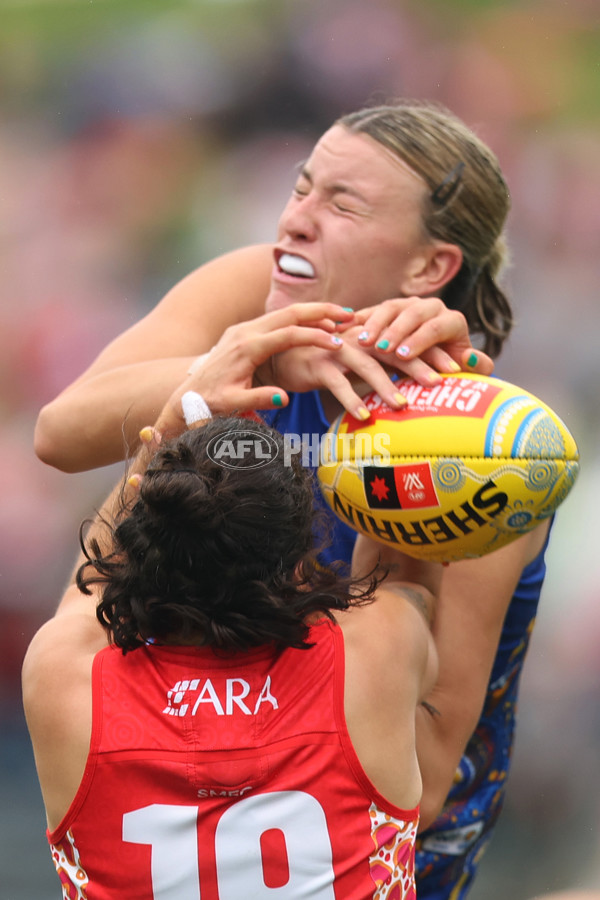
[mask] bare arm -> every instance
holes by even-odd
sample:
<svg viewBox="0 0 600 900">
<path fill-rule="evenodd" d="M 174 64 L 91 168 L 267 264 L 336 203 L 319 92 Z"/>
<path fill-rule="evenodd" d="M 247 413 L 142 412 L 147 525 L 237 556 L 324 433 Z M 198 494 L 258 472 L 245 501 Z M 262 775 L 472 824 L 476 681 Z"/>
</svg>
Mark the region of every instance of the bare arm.
<svg viewBox="0 0 600 900">
<path fill-rule="evenodd" d="M 422 705 L 417 709 L 417 750 L 424 788 L 421 810 L 421 828 L 427 828 L 438 815 L 451 787 L 456 768 L 481 714 L 506 612 L 523 569 L 540 551 L 547 532 L 547 525 L 543 525 L 500 550 L 479 559 L 452 563 L 445 569 L 433 629 L 439 661 L 439 675 L 436 685 L 425 699 L 438 713 Z"/>
<path fill-rule="evenodd" d="M 452 785 L 457 765 L 480 717 L 506 613 L 523 568 L 540 552 L 547 533 L 547 524 L 496 552 L 479 559 L 453 563 L 444 568 L 438 593 L 433 582 L 427 582 L 427 569 L 419 569 L 423 564 L 359 537 L 353 563 L 359 563 L 363 572 L 376 561 L 377 547 L 383 552 L 382 563 L 393 568 L 378 594 L 385 601 L 352 613 L 363 660 L 361 676 L 364 685 L 369 683 L 363 662 L 369 659 L 369 672 L 379 673 L 380 684 L 390 686 L 388 678 L 398 665 L 405 664 L 405 672 L 398 685 L 415 678 L 414 651 L 419 639 L 410 622 L 409 609 L 411 605 L 416 612 L 422 606 L 421 618 L 431 614 L 433 600 L 437 593 L 431 631 L 435 664 L 420 684 L 428 686 L 416 699 L 416 743 L 418 764 L 423 786 L 420 827 L 425 830 L 439 814 Z M 366 739 L 364 753 L 369 754 L 369 729 L 362 727 L 373 715 L 366 698 L 355 730 L 359 748 Z M 393 643 L 396 655 L 379 670 L 383 648 L 382 635 Z M 374 747 L 372 766 L 376 774 L 378 764 L 393 767 L 393 758 L 379 755 Z M 401 691 L 396 687 L 395 704 L 406 702 Z M 387 704 L 394 702 L 393 690 Z M 406 634 L 413 635 L 407 643 Z"/>
<path fill-rule="evenodd" d="M 344 635 L 346 671 L 345 684 L 345 707 L 347 727 L 354 747 L 366 773 L 381 793 L 398 806 L 409 808 L 418 805 L 421 795 L 421 782 L 415 746 L 415 708 L 424 695 L 431 690 L 437 671 L 437 659 L 431 628 L 441 576 L 441 565 L 418 561 L 378 544 L 361 535 L 357 539 L 353 560 L 353 573 L 357 578 L 371 572 L 378 563 L 389 573 L 377 590 L 375 602 L 336 616 Z"/>
<path fill-rule="evenodd" d="M 176 285 L 149 314 L 110 343 L 86 371 L 40 412 L 34 436 L 35 451 L 42 461 L 66 471 L 73 472 L 108 464 L 124 458 L 128 448 L 135 447 L 140 428 L 153 421 L 173 390 L 185 377 L 190 361 L 215 345 L 228 326 L 261 315 L 268 290 L 272 259 L 270 245 L 257 245 L 227 254 L 200 267 Z"/>
</svg>

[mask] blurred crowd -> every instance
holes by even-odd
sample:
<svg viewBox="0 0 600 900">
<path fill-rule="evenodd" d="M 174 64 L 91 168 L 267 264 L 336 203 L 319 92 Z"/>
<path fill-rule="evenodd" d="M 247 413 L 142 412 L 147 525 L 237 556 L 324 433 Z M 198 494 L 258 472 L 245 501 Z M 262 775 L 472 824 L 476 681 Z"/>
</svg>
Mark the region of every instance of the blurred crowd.
<svg viewBox="0 0 600 900">
<path fill-rule="evenodd" d="M 150 309 L 173 283 L 210 257 L 239 245 L 274 239 L 277 215 L 292 185 L 295 167 L 334 117 L 369 102 L 403 96 L 437 99 L 462 117 L 496 151 L 511 189 L 513 207 L 508 226 L 513 263 L 506 277 L 519 325 L 496 371 L 541 396 L 558 411 L 577 438 L 584 458 L 579 482 L 557 519 L 539 622 L 524 679 L 520 729 L 506 810 L 473 898 L 521 900 L 551 888 L 600 886 L 600 705 L 600 558 L 596 549 L 593 502 L 600 494 L 599 416 L 600 253 L 600 41 L 598 0 L 514 2 L 363 0 L 157 3 L 150 0 L 91 0 L 87 2 L 1 2 L 3 25 L 0 35 L 0 178 L 3 286 L 0 319 L 3 348 L 0 358 L 0 641 L 1 785 L 7 791 L 12 769 L 36 786 L 20 710 L 19 677 L 21 658 L 34 629 L 51 614 L 74 559 L 76 529 L 116 474 L 112 470 L 66 476 L 40 464 L 32 452 L 32 431 L 39 407 L 72 380 L 110 339 Z M 54 895 L 50 858 L 36 856 L 31 871 L 46 867 L 50 891 L 24 889 L 20 873 L 5 900 L 43 900 Z M 36 796 L 31 827 L 43 832 L 43 816 Z"/>
</svg>

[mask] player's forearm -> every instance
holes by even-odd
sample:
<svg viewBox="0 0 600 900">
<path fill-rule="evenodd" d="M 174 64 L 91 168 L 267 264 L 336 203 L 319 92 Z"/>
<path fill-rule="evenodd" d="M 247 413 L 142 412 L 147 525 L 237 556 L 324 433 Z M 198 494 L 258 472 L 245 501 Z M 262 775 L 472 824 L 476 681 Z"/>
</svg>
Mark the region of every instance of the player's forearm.
<svg viewBox="0 0 600 900">
<path fill-rule="evenodd" d="M 486 639 L 471 625 L 472 642 L 467 646 L 455 631 L 447 642 L 440 636 L 440 623 L 443 629 L 447 603 L 441 602 L 438 606 L 433 630 L 439 665 L 437 682 L 417 711 L 416 729 L 417 753 L 423 784 L 421 807 L 421 831 L 433 822 L 442 809 L 453 783 L 457 766 L 479 721 L 484 704 L 498 638 L 490 638 L 486 649 Z M 469 627 L 465 623 L 464 633 L 469 634 Z"/>
<path fill-rule="evenodd" d="M 527 535 L 485 557 L 453 563 L 445 570 L 433 630 L 439 661 L 438 681 L 426 699 L 440 714 L 420 708 L 417 714 L 417 753 L 423 781 L 422 828 L 427 827 L 439 812 L 453 783 L 456 767 L 478 723 L 484 703 L 506 613 L 523 567 L 533 557 L 532 536 Z"/>
<path fill-rule="evenodd" d="M 420 831 L 424 830 L 430 826 L 441 812 L 454 781 L 456 770 L 479 720 L 486 690 L 482 690 L 479 703 L 471 694 L 459 710 L 457 706 L 457 698 L 453 697 L 450 703 L 446 704 L 440 692 L 434 692 L 427 701 L 418 708 L 416 721 L 417 755 L 422 778 L 423 790 L 420 806 Z"/>
<path fill-rule="evenodd" d="M 103 466 L 123 459 L 137 448 L 139 429 L 152 423 L 173 391 L 184 379 L 192 359 L 184 357 L 154 360 L 117 368 L 75 385 L 65 391 L 41 410 L 36 425 L 34 440 L 35 452 L 43 462 L 67 472 L 76 472 Z"/>
</svg>

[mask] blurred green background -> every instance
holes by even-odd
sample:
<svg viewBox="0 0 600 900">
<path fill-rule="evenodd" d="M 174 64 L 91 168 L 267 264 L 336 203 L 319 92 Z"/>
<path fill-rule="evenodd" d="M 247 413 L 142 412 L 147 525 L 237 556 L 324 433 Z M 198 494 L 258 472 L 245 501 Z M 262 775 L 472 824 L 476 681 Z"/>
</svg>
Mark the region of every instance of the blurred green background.
<svg viewBox="0 0 600 900">
<path fill-rule="evenodd" d="M 592 506 L 600 493 L 599 415 L 600 361 L 600 8 L 598 0 L 538 0 L 534 2 L 346 0 L 190 0 L 181 3 L 150 0 L 0 0 L 0 252 L 2 277 L 0 383 L 0 892 L 4 900 L 49 900 L 61 895 L 45 841 L 43 812 L 20 707 L 19 676 L 21 659 L 33 631 L 52 613 L 74 558 L 76 528 L 121 468 L 67 476 L 41 465 L 32 454 L 32 432 L 38 409 L 85 367 L 108 340 L 149 310 L 172 284 L 210 257 L 238 245 L 271 239 L 297 163 L 335 117 L 371 101 L 403 96 L 436 99 L 453 109 L 495 149 L 506 174 L 514 201 L 508 228 L 513 263 L 506 277 L 519 325 L 496 371 L 539 395 L 558 410 L 580 443 L 583 462 L 579 483 L 559 514 L 551 546 L 549 574 L 523 682 L 518 734 L 506 807 L 491 848 L 484 860 L 472 900 L 521 900 L 561 886 L 600 887 L 600 652 L 600 564 Z M 69 714 L 67 684 L 63 709 Z"/>
</svg>

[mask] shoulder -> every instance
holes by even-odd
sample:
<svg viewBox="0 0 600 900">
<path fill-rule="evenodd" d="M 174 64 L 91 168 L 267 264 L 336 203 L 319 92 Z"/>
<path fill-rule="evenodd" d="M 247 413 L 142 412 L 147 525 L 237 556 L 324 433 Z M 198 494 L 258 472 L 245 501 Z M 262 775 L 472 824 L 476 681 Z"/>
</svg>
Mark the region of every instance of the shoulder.
<svg viewBox="0 0 600 900">
<path fill-rule="evenodd" d="M 22 673 L 23 699 L 27 716 L 40 715 L 45 718 L 53 716 L 52 709 L 67 689 L 71 699 L 80 686 L 91 685 L 91 670 L 95 654 L 106 645 L 106 640 L 99 640 L 97 628 L 86 619 L 70 615 L 55 617 L 44 624 L 34 636 L 28 648 L 23 662 Z"/>
<path fill-rule="evenodd" d="M 67 611 L 57 614 L 40 628 L 31 640 L 23 662 L 22 673 L 23 701 L 28 721 L 34 718 L 46 724 L 55 718 L 54 711 L 67 690 L 71 701 L 75 702 L 79 691 L 88 696 L 91 683 L 91 673 L 93 660 L 97 652 L 107 646 L 106 634 L 95 618 L 93 599 L 82 595 L 73 584 L 66 592 L 63 602 Z"/>
<path fill-rule="evenodd" d="M 230 325 L 257 317 L 263 313 L 273 264 L 272 245 L 252 245 L 225 254 L 203 264 L 175 284 L 146 315 L 120 336 L 115 343 L 104 351 L 103 360 L 111 359 L 115 352 L 127 350 L 129 359 L 192 355 L 211 348 Z"/>
<path fill-rule="evenodd" d="M 421 693 L 428 670 L 428 664 L 434 651 L 430 628 L 426 616 L 420 606 L 418 585 L 387 585 L 379 587 L 374 602 L 362 607 L 355 607 L 337 617 L 344 637 L 346 667 L 349 674 L 355 673 L 363 685 L 383 696 L 387 693 L 392 697 L 399 697 L 399 684 L 405 686 L 407 699 L 412 705 Z"/>
<path fill-rule="evenodd" d="M 224 293 L 228 301 L 235 301 L 244 311 L 248 308 L 252 316 L 262 314 L 264 310 L 264 304 L 270 283 L 271 272 L 273 265 L 273 246 L 266 244 L 248 246 L 228 252 L 205 263 L 194 270 L 175 285 L 165 296 L 157 308 L 167 308 L 187 302 L 203 307 L 214 304 L 217 309 L 219 302 L 223 303 L 223 296 L 213 296 L 211 292 Z"/>
<path fill-rule="evenodd" d="M 379 588 L 376 601 L 368 606 L 355 608 L 340 617 L 345 650 L 344 707 L 346 726 L 354 750 L 366 775 L 379 793 L 397 806 L 408 810 L 418 804 L 421 792 L 421 783 L 416 759 L 415 742 L 416 709 L 420 701 L 429 690 L 436 673 L 435 650 L 428 625 L 422 613 L 412 605 L 403 592 Z"/>
<path fill-rule="evenodd" d="M 38 631 L 31 642 L 24 660 L 22 675 L 24 709 L 34 753 L 37 771 L 50 829 L 56 828 L 66 813 L 77 791 L 84 771 L 89 750 L 92 727 L 92 674 L 93 662 L 98 650 L 106 647 L 106 640 L 89 616 L 69 613 L 55 616 Z"/>
</svg>

